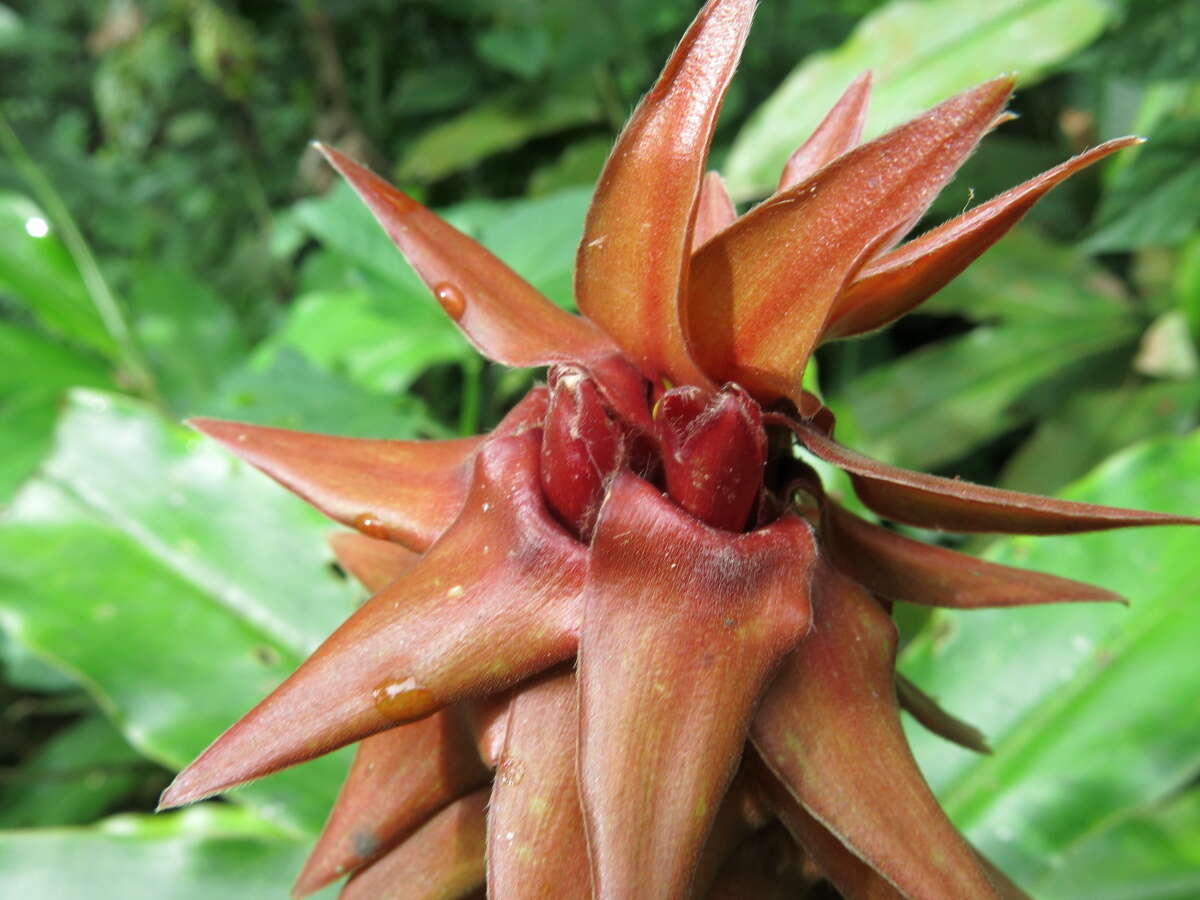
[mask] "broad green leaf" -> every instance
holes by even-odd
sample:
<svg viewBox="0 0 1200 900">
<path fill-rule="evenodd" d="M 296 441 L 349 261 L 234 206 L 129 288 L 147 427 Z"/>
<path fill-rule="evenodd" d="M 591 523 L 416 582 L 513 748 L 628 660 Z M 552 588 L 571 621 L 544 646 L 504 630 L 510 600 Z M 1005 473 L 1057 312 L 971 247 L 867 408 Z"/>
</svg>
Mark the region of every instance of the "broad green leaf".
<svg viewBox="0 0 1200 900">
<path fill-rule="evenodd" d="M 1120 76 L 1149 81 L 1181 80 L 1195 79 L 1197 54 L 1200 49 L 1197 37 L 1200 33 L 1200 6 L 1191 0 L 1139 0 L 1133 3 L 1122 4 L 1122 18 L 1119 28 L 1115 28 L 1092 48 L 1081 62 L 1085 67 L 1105 77 Z"/>
<path fill-rule="evenodd" d="M 492 96 L 454 118 L 438 124 L 421 134 L 410 146 L 396 168 L 396 177 L 402 181 L 434 181 L 477 163 L 497 153 L 518 147 L 533 138 L 599 120 L 600 106 L 585 80 L 577 89 L 568 87 L 540 96 L 517 90 Z"/>
<path fill-rule="evenodd" d="M 322 369 L 291 347 L 272 348 L 268 346 L 224 379 L 214 397 L 192 409 L 192 414 L 239 420 L 255 424 L 359 437 L 408 438 L 444 436 L 444 428 L 429 416 L 421 400 L 411 395 L 372 393 L 336 374 Z"/>
<path fill-rule="evenodd" d="M 937 610 L 929 628 L 908 647 L 902 659 L 903 672 L 950 710 L 981 728 L 995 752 L 986 758 L 963 751 L 914 727 L 909 734 L 922 767 L 953 819 L 988 857 L 1030 889 L 1051 872 L 1057 860 L 1106 821 L 1167 794 L 1189 780 L 1200 767 L 1200 707 L 1196 702 L 1195 654 L 1200 642 L 1200 610 L 1195 597 L 1198 532 L 1189 527 L 1112 531 L 1074 537 L 1012 538 L 995 545 L 987 558 L 1099 584 L 1128 596 L 1131 607 L 1071 605 L 953 613 Z M 1192 514 L 1200 507 L 1200 431 L 1185 438 L 1167 438 L 1144 444 L 1113 457 L 1063 494 L 1073 500 Z"/>
<path fill-rule="evenodd" d="M 0 528 L 0 615 L 9 634 L 77 676 L 140 752 L 170 768 L 181 767 L 291 671 L 351 611 L 354 591 L 328 567 L 327 522 L 299 501 L 188 430 L 168 424 L 134 401 L 100 393 L 76 392 L 60 421 L 55 449 L 38 476 L 21 491 Z M 323 820 L 346 761 L 336 755 L 272 777 L 233 794 L 296 832 L 313 832 Z"/>
<path fill-rule="evenodd" d="M 1196 346 L 1200 348 L 1200 233 L 1194 237 L 1182 248 L 1174 279 L 1173 292 L 1187 324 L 1189 333 Z"/>
<path fill-rule="evenodd" d="M 7 321 L 0 320 L 0 358 L 5 362 L 0 368 L 0 396 L 8 396 L 34 389 L 60 390 L 71 386 L 106 387 L 112 385 L 108 367 L 99 357 L 67 346 L 35 332 Z"/>
<path fill-rule="evenodd" d="M 25 645 L 9 636 L 0 624 L 0 681 L 21 690 L 39 693 L 63 693 L 77 688 L 76 682 L 61 670 L 35 655 Z"/>
<path fill-rule="evenodd" d="M 1195 201 L 1200 195 L 1200 118 L 1169 121 L 1151 135 L 1151 140 L 1137 150 L 1136 158 L 1121 168 L 1106 192 L 1096 217 L 1095 231 L 1083 246 L 1090 252 L 1110 252 L 1152 246 L 1180 244 L 1200 226 L 1200 204 Z"/>
<path fill-rule="evenodd" d="M 19 16 L 6 4 L 0 3 L 0 51 L 9 51 L 17 46 L 23 31 L 23 25 Z"/>
<path fill-rule="evenodd" d="M 461 213 L 452 208 L 446 211 L 448 219 L 470 233 L 556 304 L 573 310 L 574 306 L 572 278 L 576 252 L 592 192 L 590 186 L 571 188 L 543 196 L 506 203 L 473 204 L 471 209 L 464 205 Z"/>
<path fill-rule="evenodd" d="M 30 476 L 48 450 L 62 392 L 71 386 L 112 387 L 108 368 L 99 358 L 87 352 L 74 349 L 9 322 L 0 321 L 0 357 L 4 362 L 0 369 L 0 505 L 6 503 L 24 480 Z"/>
<path fill-rule="evenodd" d="M 612 148 L 612 139 L 605 137 L 584 139 L 568 146 L 557 159 L 534 172 L 528 183 L 528 192 L 534 196 L 545 195 L 564 188 L 585 185 L 589 187 L 595 183 Z"/>
<path fill-rule="evenodd" d="M 406 390 L 430 365 L 459 360 L 474 353 L 455 329 L 446 327 L 445 316 L 440 309 L 432 309 L 422 300 L 399 316 L 392 305 L 375 302 L 368 292 L 360 290 L 315 291 L 297 298 L 280 326 L 255 353 L 259 364 L 272 360 L 282 348 L 291 348 L 328 371 L 343 373 L 348 380 L 372 392 L 382 393 Z"/>
<path fill-rule="evenodd" d="M 1194 788 L 1172 800 L 1123 816 L 1068 850 L 1048 875 L 1034 883 L 1034 893 L 1045 900 L 1191 900 L 1200 895 L 1200 791 Z"/>
<path fill-rule="evenodd" d="M 151 768 L 99 712 L 92 713 L 59 732 L 38 748 L 34 756 L 6 773 L 5 783 L 0 786 L 0 828 L 21 828 L 81 824 L 93 821 L 128 795 L 151 774 Z"/>
<path fill-rule="evenodd" d="M 130 287 L 125 293 L 134 315 L 134 328 L 161 390 L 174 413 L 185 414 L 193 410 L 197 402 L 213 390 L 222 376 L 237 363 L 245 351 L 236 319 L 217 294 L 184 269 L 143 261 L 129 271 Z"/>
<path fill-rule="evenodd" d="M 1032 435 L 1008 461 L 999 482 L 1001 487 L 1033 493 L 1053 493 L 1084 474 L 1112 453 L 1144 439 L 1166 434 L 1184 434 L 1200 425 L 1200 380 L 1144 383 L 1141 379 L 1130 378 L 1131 383 L 1113 388 L 1075 392 L 1067 396 L 1054 408 L 1043 412 Z"/>
<path fill-rule="evenodd" d="M 306 848 L 234 809 L 209 806 L 155 817 L 130 815 L 113 817 L 92 827 L 0 832 L 0 896 L 60 900 L 210 900 L 227 897 L 242 900 L 287 900 L 288 888 L 302 864 Z M 334 887 L 312 896 L 328 900 L 337 894 Z"/>
<path fill-rule="evenodd" d="M 24 481 L 33 474 L 50 448 L 61 392 L 56 390 L 34 389 L 5 397 L 0 395 L 0 509 L 9 502 Z"/>
<path fill-rule="evenodd" d="M 109 355 L 115 354 L 116 348 L 101 319 L 68 252 L 53 230 L 48 218 L 33 202 L 18 194 L 0 191 L 0 293 L 27 309 L 43 327 L 61 337 Z"/>
<path fill-rule="evenodd" d="M 1047 328 L 1056 328 L 1061 318 L 1119 316 L 1130 309 L 1121 283 L 1073 248 L 1054 243 L 1031 229 L 1019 226 L 967 268 L 963 273 L 922 305 L 920 312 L 959 315 L 975 321 L 1004 320 L 1036 322 Z"/>
<path fill-rule="evenodd" d="M 525 79 L 533 79 L 545 69 L 551 50 L 550 36 L 544 28 L 499 25 L 484 32 L 475 39 L 475 47 L 481 58 L 498 68 Z"/>
<path fill-rule="evenodd" d="M 1046 380 L 1082 361 L 1131 340 L 1138 332 L 1131 316 L 1063 319 L 1054 330 L 1032 323 L 977 328 L 965 335 L 934 344 L 873 369 L 848 384 L 832 401 L 835 412 L 844 407 L 852 409 L 865 442 L 858 445 L 870 454 L 908 468 L 928 469 L 958 459 L 971 449 L 1029 419 L 1035 410 L 1018 402 L 1020 398 Z"/>
<path fill-rule="evenodd" d="M 396 109 L 406 114 L 442 113 L 469 103 L 474 92 L 479 91 L 480 70 L 476 67 L 468 65 L 462 60 L 447 59 L 419 67 L 406 67 L 395 73 L 394 101 Z"/>
<path fill-rule="evenodd" d="M 1101 32 L 1114 10 L 1105 0 L 997 0 L 991 3 L 964 4 L 955 0 L 896 0 L 864 17 L 848 40 L 836 49 L 807 58 L 754 114 L 736 138 L 724 171 L 731 191 L 737 199 L 761 195 L 773 189 L 788 155 L 807 137 L 853 78 L 868 68 L 875 72 L 875 85 L 867 136 L 878 134 L 959 91 L 1005 72 L 1017 72 L 1023 84 L 1030 84 L 1091 41 Z"/>
</svg>

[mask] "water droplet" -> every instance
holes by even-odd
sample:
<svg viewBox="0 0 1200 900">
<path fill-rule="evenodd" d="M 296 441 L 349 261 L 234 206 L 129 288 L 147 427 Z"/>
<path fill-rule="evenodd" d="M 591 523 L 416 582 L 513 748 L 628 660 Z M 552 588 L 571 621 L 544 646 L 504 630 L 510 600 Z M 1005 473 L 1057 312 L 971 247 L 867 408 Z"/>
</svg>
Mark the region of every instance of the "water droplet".
<svg viewBox="0 0 1200 900">
<path fill-rule="evenodd" d="M 368 513 L 363 513 L 354 518 L 352 525 L 358 531 L 368 536 L 379 539 L 389 539 L 389 530 L 384 522 L 375 516 Z"/>
<path fill-rule="evenodd" d="M 376 709 L 385 716 L 397 722 L 415 721 L 431 713 L 441 706 L 431 692 L 419 686 L 412 677 L 404 679 L 393 679 L 382 683 L 373 690 L 372 697 Z"/>
<path fill-rule="evenodd" d="M 48 222 L 43 218 L 39 216 L 32 216 L 25 221 L 24 226 L 25 231 L 30 237 L 39 238 L 47 236 L 50 230 Z"/>
<path fill-rule="evenodd" d="M 444 282 L 437 285 L 434 290 L 435 296 L 445 312 L 455 321 L 459 321 L 465 312 L 466 304 L 466 299 L 460 289 L 452 284 Z"/>
</svg>

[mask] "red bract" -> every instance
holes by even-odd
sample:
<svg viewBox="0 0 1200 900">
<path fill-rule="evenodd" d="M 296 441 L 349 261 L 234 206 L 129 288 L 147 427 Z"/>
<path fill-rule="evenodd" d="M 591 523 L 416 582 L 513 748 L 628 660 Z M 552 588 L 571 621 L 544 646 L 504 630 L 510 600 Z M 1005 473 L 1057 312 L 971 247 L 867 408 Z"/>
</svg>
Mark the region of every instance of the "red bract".
<svg viewBox="0 0 1200 900">
<path fill-rule="evenodd" d="M 798 891 L 823 875 L 848 897 L 979 898 L 1021 895 L 946 820 L 916 766 L 898 723 L 901 706 L 945 738 L 982 750 L 984 739 L 896 674 L 892 600 L 963 608 L 1119 598 L 1102 589 L 975 560 L 861 520 L 825 496 L 813 471 L 795 457 L 796 443 L 849 473 L 863 502 L 887 519 L 943 530 L 1050 534 L 1197 520 L 1050 500 L 892 468 L 838 444 L 831 414 L 800 385 L 807 362 L 821 342 L 879 327 L 914 307 L 963 269 L 1060 180 L 1132 142 L 1120 139 L 1096 148 L 893 250 L 985 133 L 1002 120 L 1012 81 L 1001 77 L 960 94 L 870 143 L 859 144 L 870 84 L 860 77 L 788 163 L 776 194 L 739 219 L 718 177 L 703 168 L 719 108 L 749 27 L 753 0 L 710 0 L 623 132 L 601 177 L 579 250 L 576 284 L 582 318 L 555 307 L 484 248 L 334 149 L 320 148 L 359 194 L 467 338 L 487 357 L 510 366 L 551 366 L 547 387 L 535 388 L 488 437 L 438 443 L 352 440 L 207 420 L 194 424 L 358 534 L 341 533 L 333 545 L 344 567 L 376 593 L 293 676 L 215 742 L 164 793 L 163 807 L 184 804 L 355 741 L 364 742 L 324 833 L 295 888 L 301 895 L 349 873 L 345 897 L 458 897 L 482 890 L 501 898 L 767 897 L 771 878 Z"/>
</svg>

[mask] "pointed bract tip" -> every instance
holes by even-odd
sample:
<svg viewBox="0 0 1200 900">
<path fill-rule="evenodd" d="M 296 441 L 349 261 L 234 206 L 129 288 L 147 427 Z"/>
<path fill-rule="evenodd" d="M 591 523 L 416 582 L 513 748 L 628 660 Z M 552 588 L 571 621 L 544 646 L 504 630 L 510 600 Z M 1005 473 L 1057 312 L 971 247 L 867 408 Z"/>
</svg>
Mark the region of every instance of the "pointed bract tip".
<svg viewBox="0 0 1200 900">
<path fill-rule="evenodd" d="M 864 70 L 851 82 L 851 86 L 856 87 L 868 87 L 872 85 L 874 80 L 874 70 L 869 68 Z"/>
<path fill-rule="evenodd" d="M 187 784 L 191 770 L 190 766 L 178 774 L 168 787 L 164 790 L 160 796 L 155 812 L 161 812 L 193 804 L 211 798 L 229 786 L 198 788 Z"/>
<path fill-rule="evenodd" d="M 1006 73 L 1000 75 L 981 84 L 980 86 L 993 86 L 997 92 L 1002 92 L 1006 94 L 1012 94 L 1015 90 L 1017 86 L 1018 80 L 1015 73 Z"/>
<path fill-rule="evenodd" d="M 208 417 L 189 417 L 182 422 L 185 426 L 201 434 L 219 441 L 231 439 L 233 430 L 241 425 L 241 423 Z"/>
<path fill-rule="evenodd" d="M 340 158 L 345 159 L 344 155 L 331 146 L 318 139 L 313 139 L 308 146 L 320 153 L 332 165 L 337 169 L 338 165 L 337 160 Z"/>
<path fill-rule="evenodd" d="M 341 873 L 334 878 L 323 877 L 318 870 L 310 868 L 311 855 L 289 891 L 289 896 L 298 900 L 316 892 L 330 883 L 338 877 L 342 877 L 345 873 Z"/>
</svg>

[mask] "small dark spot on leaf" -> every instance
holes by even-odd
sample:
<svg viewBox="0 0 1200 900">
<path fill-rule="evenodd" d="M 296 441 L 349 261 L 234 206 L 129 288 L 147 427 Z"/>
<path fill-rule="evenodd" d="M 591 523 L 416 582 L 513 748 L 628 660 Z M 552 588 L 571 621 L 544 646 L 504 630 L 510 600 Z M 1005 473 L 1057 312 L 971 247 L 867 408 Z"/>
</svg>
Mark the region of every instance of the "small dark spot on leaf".
<svg viewBox="0 0 1200 900">
<path fill-rule="evenodd" d="M 268 645 L 258 645 L 254 647 L 253 652 L 254 658 L 265 666 L 272 666 L 277 665 L 280 661 L 280 654 L 276 649 Z"/>
</svg>

